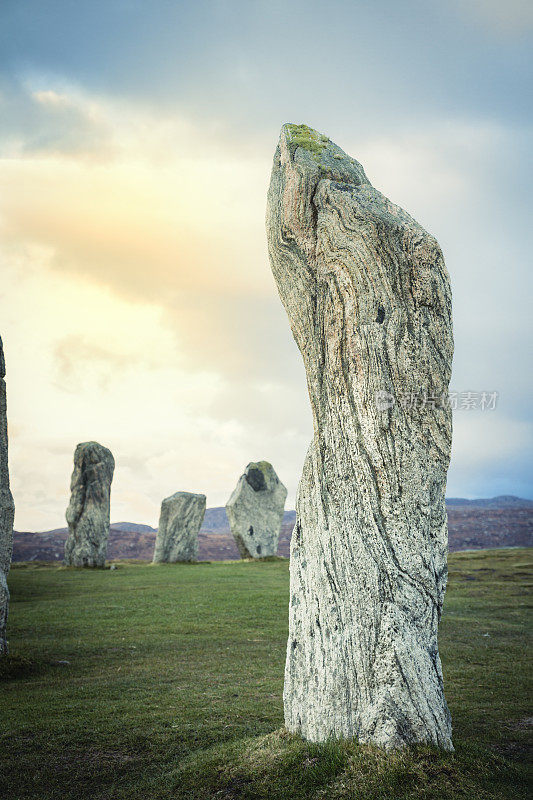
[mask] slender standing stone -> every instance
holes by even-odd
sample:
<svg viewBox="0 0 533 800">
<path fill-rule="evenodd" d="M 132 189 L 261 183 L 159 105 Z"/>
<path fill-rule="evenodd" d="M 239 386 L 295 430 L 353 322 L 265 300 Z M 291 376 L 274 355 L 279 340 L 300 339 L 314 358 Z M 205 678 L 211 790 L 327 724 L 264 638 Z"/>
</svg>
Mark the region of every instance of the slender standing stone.
<svg viewBox="0 0 533 800">
<path fill-rule="evenodd" d="M 437 633 L 447 578 L 447 523 L 444 498 L 451 443 L 451 412 L 446 402 L 453 348 L 449 279 L 438 243 L 414 219 L 371 186 L 360 164 L 323 136 L 304 126 L 284 125 L 275 155 L 267 205 L 267 233 L 272 270 L 305 366 L 314 422 L 314 437 L 307 454 L 296 503 L 297 517 L 291 545 L 291 591 L 284 699 L 286 728 L 316 742 L 333 737 L 352 737 L 390 749 L 414 742 L 428 742 L 452 750 L 450 716 L 444 697 Z"/>
<path fill-rule="evenodd" d="M 178 492 L 163 500 L 162 504 L 153 560 L 153 563 L 174 562 L 192 562 L 197 560 L 198 554 L 198 533 L 204 518 L 206 506 L 206 495 L 186 492 Z"/>
<path fill-rule="evenodd" d="M 287 493 L 285 486 L 281 483 L 272 465 L 265 461 L 249 463 L 228 502 L 226 508 L 231 530 L 242 558 L 263 558 L 277 554 L 279 536 Z"/>
<path fill-rule="evenodd" d="M 106 558 L 110 519 L 110 493 L 115 464 L 111 451 L 96 442 L 86 442 L 77 445 L 74 456 L 74 468 L 71 480 L 71 500 L 66 512 L 66 518 L 69 528 L 69 535 L 65 544 L 65 552 L 64 563 L 69 566 L 86 567 L 104 567 Z"/>
<path fill-rule="evenodd" d="M 14 503 L 10 489 L 8 459 L 8 439 L 5 371 L 5 365 L 2 341 L 0 337 L 0 656 L 8 652 L 8 647 L 6 630 L 9 602 L 9 594 L 7 582 L 7 577 L 11 562 L 13 543 Z"/>
</svg>

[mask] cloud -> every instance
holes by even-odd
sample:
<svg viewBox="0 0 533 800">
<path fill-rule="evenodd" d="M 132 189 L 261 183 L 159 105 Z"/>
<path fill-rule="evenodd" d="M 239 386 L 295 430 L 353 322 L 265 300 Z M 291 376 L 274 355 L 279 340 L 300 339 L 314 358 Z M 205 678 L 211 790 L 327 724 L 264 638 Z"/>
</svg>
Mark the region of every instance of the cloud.
<svg viewBox="0 0 533 800">
<path fill-rule="evenodd" d="M 37 157 L 55 156 L 106 160 L 116 155 L 110 127 L 97 102 L 88 102 L 76 95 L 50 89 L 35 90 L 16 79 L 4 79 L 0 84 L 0 112 L 3 122 L 0 131 L 0 146 L 3 156 L 12 158 L 32 156 Z"/>
<path fill-rule="evenodd" d="M 126 373 L 132 370 L 138 370 L 155 369 L 158 365 L 157 354 L 151 352 L 147 354 L 140 354 L 131 349 L 127 352 L 123 347 L 119 353 L 106 346 L 95 345 L 88 333 L 84 335 L 72 334 L 64 337 L 55 343 L 53 350 L 53 355 L 57 378 L 57 385 L 69 391 L 82 390 L 88 383 L 95 382 L 103 389 L 107 389 L 112 381 L 120 381 Z"/>
<path fill-rule="evenodd" d="M 30 155 L 26 148 L 24 157 L 4 161 L 0 166 L 0 182 L 5 189 L 1 220 L 3 243 L 14 253 L 31 245 L 47 252 L 47 269 L 89 280 L 135 302 L 153 302 L 165 311 L 168 324 L 174 328 L 183 355 L 193 368 L 199 361 L 213 369 L 224 360 L 226 370 L 238 374 L 262 373 L 261 356 L 266 356 L 277 376 L 289 373 L 278 353 L 285 334 L 284 317 L 268 264 L 263 221 L 270 157 L 264 154 L 237 156 L 234 142 L 225 149 L 216 135 L 208 148 L 205 143 L 206 130 L 202 126 L 196 131 L 180 118 L 147 118 L 144 112 L 126 105 L 119 114 L 112 102 L 77 95 L 75 103 L 104 119 L 112 137 L 114 157 L 104 160 L 73 159 L 70 154 Z M 62 107 L 71 104 L 69 96 L 52 90 L 35 92 L 43 104 Z"/>
<path fill-rule="evenodd" d="M 533 30 L 533 7 L 530 0 L 509 0 L 503 4 L 500 0 L 454 0 L 454 4 L 462 16 L 481 25 L 490 30 L 500 35 L 526 35 Z"/>
<path fill-rule="evenodd" d="M 112 448 L 117 464 L 112 497 L 112 519 L 140 519 L 155 525 L 162 497 L 180 489 L 207 492 L 210 504 L 224 504 L 248 460 L 272 459 L 294 495 L 309 434 L 301 425 L 301 412 L 293 394 L 284 382 L 265 384 L 267 369 L 261 360 L 262 380 L 245 370 L 237 381 L 220 360 L 216 369 L 211 369 L 198 357 L 193 368 L 181 350 L 175 331 L 158 305 L 120 297 L 102 285 L 74 274 L 50 270 L 46 250 L 31 245 L 26 253 L 9 254 L 9 265 L 4 272 L 2 313 L 7 372 L 11 478 L 17 506 L 17 529 L 42 529 L 62 525 L 75 444 L 93 438 Z M 305 400 L 303 375 L 300 389 Z"/>
<path fill-rule="evenodd" d="M 529 452 L 533 443 L 533 425 L 529 422 L 525 422 L 509 418 L 504 412 L 499 414 L 488 410 L 462 410 L 454 413 L 454 438 L 453 451 L 454 457 L 464 470 L 475 474 L 483 465 L 490 464 L 504 463 L 513 457 L 520 459 Z"/>
<path fill-rule="evenodd" d="M 49 528 L 60 524 L 66 503 L 73 448 L 79 440 L 96 439 L 111 447 L 118 461 L 113 492 L 113 518 L 156 522 L 161 498 L 180 488 L 207 492 L 210 505 L 224 503 L 247 462 L 264 458 L 271 460 L 288 489 L 291 506 L 312 429 L 303 368 L 268 266 L 263 219 L 274 139 L 264 145 L 245 131 L 238 137 L 176 113 L 151 114 L 146 108 L 58 85 L 30 85 L 29 96 L 50 129 L 62 119 L 48 147 L 38 146 L 22 125 L 16 157 L 0 161 L 2 250 L 4 261 L 3 333 L 7 359 L 12 471 L 19 527 Z M 447 117 L 414 121 L 378 136 L 350 135 L 347 141 L 328 130 L 350 154 L 362 161 L 372 182 L 434 233 L 443 246 L 454 288 L 456 347 L 454 388 L 500 391 L 504 404 L 490 417 L 457 419 L 450 485 L 453 494 L 513 493 L 512 482 L 531 495 L 532 487 L 521 478 L 527 471 L 527 394 L 533 388 L 521 355 L 531 322 L 525 289 L 530 278 L 526 238 L 528 183 L 524 167 L 530 129 L 482 119 Z M 81 119 L 88 130 L 84 147 L 76 151 L 68 143 Z"/>
<path fill-rule="evenodd" d="M 98 119 L 108 134 L 104 142 L 93 139 L 91 153 L 103 157 L 95 162 L 73 157 L 69 144 L 57 137 L 54 148 L 34 148 L 35 135 L 19 140 L 18 157 L 4 161 L 1 178 L 10 191 L 2 206 L 4 238 L 8 241 L 29 240 L 52 249 L 57 269 L 78 270 L 134 296 L 168 295 L 169 290 L 198 288 L 232 292 L 263 291 L 266 283 L 248 264 L 266 258 L 264 243 L 256 234 L 263 231 L 263 215 L 256 216 L 257 205 L 263 206 L 269 170 L 262 158 L 241 155 L 231 144 L 225 150 L 217 132 L 189 123 L 178 116 L 161 118 L 124 103 L 120 109 L 110 100 L 87 98 L 80 93 L 72 96 L 49 89 L 31 92 L 32 101 L 55 114 L 75 107 L 84 121 Z M 85 137 L 79 135 L 78 120 L 60 120 L 57 133 L 82 145 Z M 38 140 L 45 138 L 45 133 L 37 132 Z M 211 134 L 209 147 L 204 141 Z M 240 230 L 241 236 L 228 234 Z M 92 129 L 87 122 L 88 138 Z M 217 260 L 220 268 L 211 268 Z"/>
<path fill-rule="evenodd" d="M 452 466 L 449 475 L 446 495 L 472 497 L 505 494 L 514 494 L 520 496 L 531 496 L 531 453 L 533 442 L 533 426 L 530 420 L 517 420 L 508 415 L 511 409 L 505 409 L 505 403 L 498 413 L 494 411 L 458 411 L 454 413 L 454 423 L 452 457 Z"/>
</svg>

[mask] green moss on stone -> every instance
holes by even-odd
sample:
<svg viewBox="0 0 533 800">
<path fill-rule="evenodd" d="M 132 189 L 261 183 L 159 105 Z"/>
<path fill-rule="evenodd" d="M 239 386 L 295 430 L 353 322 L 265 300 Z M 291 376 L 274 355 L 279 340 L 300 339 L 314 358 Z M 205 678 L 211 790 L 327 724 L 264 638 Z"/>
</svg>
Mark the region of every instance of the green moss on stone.
<svg viewBox="0 0 533 800">
<path fill-rule="evenodd" d="M 272 470 L 272 466 L 269 462 L 262 460 L 264 461 L 254 462 L 249 466 L 251 466 L 258 469 L 262 472 L 265 477 L 269 475 L 271 468 Z"/>
<path fill-rule="evenodd" d="M 293 146 L 302 148 L 308 151 L 314 156 L 317 161 L 323 150 L 327 147 L 329 140 L 326 136 L 319 134 L 308 126 L 304 124 L 289 124 L 286 126 L 290 136 L 290 142 Z"/>
</svg>

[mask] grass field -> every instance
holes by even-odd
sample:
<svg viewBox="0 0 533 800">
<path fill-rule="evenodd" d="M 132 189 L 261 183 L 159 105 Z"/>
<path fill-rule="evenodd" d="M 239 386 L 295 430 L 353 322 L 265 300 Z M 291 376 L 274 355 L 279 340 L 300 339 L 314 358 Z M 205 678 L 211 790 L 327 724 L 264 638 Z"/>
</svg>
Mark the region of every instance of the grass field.
<svg viewBox="0 0 533 800">
<path fill-rule="evenodd" d="M 456 553 L 450 556 L 450 579 L 440 637 L 447 698 L 453 718 L 455 754 L 443 754 L 429 747 L 417 747 L 388 756 L 376 748 L 336 742 L 315 746 L 283 732 L 282 691 L 288 608 L 288 563 L 280 561 L 178 565 L 118 564 L 117 570 L 89 571 L 30 565 L 14 565 L 9 580 L 12 596 L 9 632 L 11 655 L 0 662 L 0 797 L 4 800 L 38 798 L 134 800 L 232 798 L 363 800 L 527 798 L 527 743 L 532 719 L 526 625 L 533 553 L 524 549 Z"/>
</svg>

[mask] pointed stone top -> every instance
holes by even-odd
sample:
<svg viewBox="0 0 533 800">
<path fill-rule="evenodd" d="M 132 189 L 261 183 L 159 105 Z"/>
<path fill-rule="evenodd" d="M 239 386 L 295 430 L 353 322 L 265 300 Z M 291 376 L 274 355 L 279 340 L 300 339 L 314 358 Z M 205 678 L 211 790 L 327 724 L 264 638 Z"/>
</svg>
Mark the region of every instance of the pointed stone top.
<svg viewBox="0 0 533 800">
<path fill-rule="evenodd" d="M 275 165 L 277 157 L 280 167 L 292 166 L 296 164 L 308 171 L 319 179 L 326 178 L 342 183 L 348 183 L 353 185 L 370 184 L 361 164 L 347 154 L 326 136 L 304 124 L 297 124 L 287 123 L 282 126 L 278 148 L 275 157 Z"/>
</svg>

